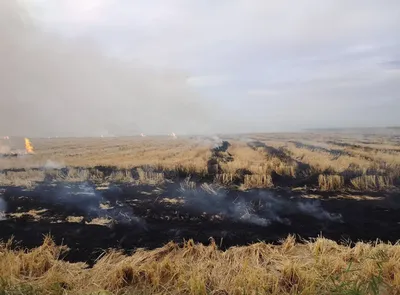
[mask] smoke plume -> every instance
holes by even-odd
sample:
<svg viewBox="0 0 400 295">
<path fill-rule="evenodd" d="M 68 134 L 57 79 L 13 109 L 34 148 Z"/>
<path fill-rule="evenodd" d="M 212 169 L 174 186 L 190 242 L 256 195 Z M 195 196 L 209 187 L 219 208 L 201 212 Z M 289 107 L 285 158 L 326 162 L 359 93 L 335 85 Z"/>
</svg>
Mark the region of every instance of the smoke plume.
<svg viewBox="0 0 400 295">
<path fill-rule="evenodd" d="M 129 208 L 123 204 L 117 204 L 113 207 L 107 205 L 107 200 L 103 196 L 101 191 L 96 190 L 94 186 L 86 182 L 72 183 L 58 183 L 54 188 L 47 190 L 40 187 L 36 189 L 40 192 L 41 197 L 46 202 L 54 204 L 60 204 L 69 209 L 74 209 L 77 213 L 89 218 L 102 218 L 111 219 L 113 222 L 125 224 L 135 224 L 145 229 L 146 227 L 145 222 L 133 214 L 135 213 Z"/>
<path fill-rule="evenodd" d="M 155 69 L 144 66 L 137 62 L 126 62 L 103 55 L 96 46 L 88 40 L 62 39 L 55 35 L 42 31 L 16 1 L 0 1 L 0 39 L 2 43 L 0 50 L 0 84 L 2 103 L 0 110 L 0 134 L 35 137 L 60 136 L 86 136 L 146 134 L 166 134 L 172 132 L 182 134 L 207 132 L 211 118 L 211 109 L 202 103 L 197 93 L 188 85 L 186 73 L 172 69 Z"/>
<path fill-rule="evenodd" d="M 44 163 L 44 168 L 47 169 L 60 169 L 66 166 L 62 163 L 51 160 L 47 160 L 45 164 Z"/>
<path fill-rule="evenodd" d="M 12 149 L 8 146 L 6 145 L 2 145 L 0 142 L 0 154 L 6 154 L 10 152 L 11 150 Z"/>
<path fill-rule="evenodd" d="M 189 210 L 212 215 L 221 215 L 233 220 L 238 221 L 255 224 L 262 226 L 267 226 L 274 222 L 291 225 L 290 215 L 304 215 L 312 217 L 319 220 L 324 220 L 332 222 L 342 222 L 341 215 L 330 213 L 323 209 L 320 202 L 316 200 L 289 200 L 273 194 L 269 192 L 264 192 L 254 193 L 250 192 L 239 195 L 234 199 L 228 195 L 226 191 L 220 188 L 210 188 L 210 186 L 192 189 L 186 189 L 182 186 L 181 192 L 185 202 L 185 207 Z"/>
<path fill-rule="evenodd" d="M 7 207 L 6 205 L 7 205 L 5 201 L 1 198 L 0 199 L 0 221 L 3 220 L 7 219 L 6 218 L 5 212 Z"/>
</svg>

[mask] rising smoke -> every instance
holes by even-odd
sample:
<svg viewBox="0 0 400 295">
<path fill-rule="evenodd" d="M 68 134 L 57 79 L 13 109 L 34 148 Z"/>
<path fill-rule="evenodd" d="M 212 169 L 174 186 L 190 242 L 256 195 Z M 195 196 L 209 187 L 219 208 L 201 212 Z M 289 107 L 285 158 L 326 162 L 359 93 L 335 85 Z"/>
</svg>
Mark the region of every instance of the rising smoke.
<svg viewBox="0 0 400 295">
<path fill-rule="evenodd" d="M 0 133 L 18 136 L 85 136 L 116 135 L 155 134 L 167 134 L 174 130 L 177 134 L 200 133 L 207 132 L 212 120 L 211 108 L 203 104 L 198 95 L 188 84 L 186 73 L 169 69 L 155 69 L 144 66 L 137 62 L 125 62 L 105 56 L 88 40 L 65 40 L 40 30 L 39 26 L 30 18 L 28 13 L 15 1 L 0 1 L 0 39 L 2 44 L 0 48 L 0 84 L 2 103 L 0 110 Z"/>
<path fill-rule="evenodd" d="M 221 215 L 229 219 L 263 226 L 267 226 L 274 222 L 290 225 L 291 221 L 289 217 L 295 215 L 304 215 L 312 217 L 319 220 L 323 220 L 333 222 L 342 222 L 342 216 L 339 214 L 332 214 L 323 209 L 320 202 L 316 200 L 289 200 L 276 195 L 270 192 L 257 192 L 238 195 L 234 200 L 226 191 L 220 187 L 210 189 L 208 185 L 207 188 L 181 189 L 181 194 L 185 202 L 185 206 L 188 210 L 213 215 Z"/>
<path fill-rule="evenodd" d="M 5 201 L 0 197 L 0 221 L 3 220 L 7 219 L 6 218 L 5 212 L 7 208 L 7 205 Z"/>
<path fill-rule="evenodd" d="M 273 223 L 279 223 L 287 225 L 291 225 L 290 216 L 296 216 L 303 215 L 323 221 L 336 222 L 342 222 L 342 216 L 339 214 L 334 214 L 326 211 L 318 200 L 290 200 L 266 191 L 242 193 L 234 198 L 223 188 L 219 186 L 204 184 L 198 188 L 188 185 L 190 182 L 184 182 L 178 190 L 178 194 L 184 199 L 183 208 L 187 211 L 197 215 L 206 214 L 212 216 L 217 215 L 231 220 L 263 226 L 268 226 Z M 52 202 L 62 203 L 68 206 L 74 206 L 84 211 L 84 214 L 93 217 L 103 217 L 111 219 L 118 223 L 132 224 L 134 223 L 146 228 L 145 222 L 134 214 L 131 208 L 125 204 L 116 203 L 115 206 L 106 210 L 100 208 L 99 204 L 106 201 L 101 192 L 88 183 L 70 184 L 65 183 L 58 186 L 56 195 L 52 194 Z M 117 196 L 121 192 L 119 187 L 109 189 L 119 190 L 114 192 Z M 170 191 L 167 194 L 176 195 L 176 192 Z"/>
<path fill-rule="evenodd" d="M 10 152 L 11 150 L 11 149 L 8 145 L 2 144 L 0 142 L 0 155 L 2 154 L 6 154 Z"/>
<path fill-rule="evenodd" d="M 55 203 L 62 204 L 69 207 L 75 208 L 81 211 L 83 215 L 93 218 L 104 218 L 112 220 L 114 222 L 122 224 L 134 224 L 138 225 L 144 229 L 146 228 L 145 222 L 134 214 L 132 210 L 123 204 L 117 204 L 113 207 L 102 208 L 101 204 L 107 203 L 100 190 L 96 190 L 94 186 L 86 182 L 82 182 L 78 183 L 59 183 L 55 189 L 56 190 L 51 190 L 51 195 L 47 195 L 41 190 L 42 195 L 50 202 Z"/>
<path fill-rule="evenodd" d="M 51 160 L 47 160 L 43 167 L 43 168 L 47 170 L 47 169 L 49 170 L 56 169 L 60 169 L 65 167 L 65 164 L 62 163 L 57 161 Z"/>
<path fill-rule="evenodd" d="M 292 218 L 302 216 L 326 222 L 343 222 L 341 215 L 328 212 L 322 207 L 321 202 L 317 200 L 291 199 L 285 198 L 268 191 L 246 192 L 237 193 L 233 196 L 221 186 L 206 184 L 199 186 L 186 180 L 177 191 L 175 187 L 167 190 L 166 194 L 181 197 L 184 201 L 181 209 L 185 212 L 197 216 L 205 214 L 211 218 L 216 217 L 228 220 L 262 226 L 268 226 L 275 222 L 289 226 L 293 222 Z M 59 182 L 49 190 L 49 186 L 35 188 L 43 202 L 60 205 L 67 211 L 73 210 L 77 214 L 86 218 L 105 218 L 110 220 L 114 223 L 135 225 L 146 231 L 147 226 L 144 220 L 135 215 L 133 208 L 124 202 L 112 201 L 93 185 L 87 182 L 74 183 L 70 182 Z M 122 192 L 118 186 L 110 186 L 107 191 L 108 195 L 119 196 Z M 0 220 L 5 218 L 6 203 L 0 197 Z"/>
</svg>

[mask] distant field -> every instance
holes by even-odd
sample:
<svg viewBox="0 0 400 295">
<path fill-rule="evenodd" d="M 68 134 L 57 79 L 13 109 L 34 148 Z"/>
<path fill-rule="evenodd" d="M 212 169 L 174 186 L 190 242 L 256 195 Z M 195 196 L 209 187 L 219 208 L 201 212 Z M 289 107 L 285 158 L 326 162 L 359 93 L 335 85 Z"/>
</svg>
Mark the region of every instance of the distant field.
<svg viewBox="0 0 400 295">
<path fill-rule="evenodd" d="M 113 167 L 115 173 L 120 172 L 124 174 L 127 181 L 131 181 L 135 176 L 137 168 L 147 171 L 162 173 L 166 177 L 185 176 L 200 177 L 230 187 L 238 187 L 242 189 L 257 188 L 311 188 L 327 191 L 348 190 L 365 191 L 392 190 L 399 186 L 400 168 L 400 144 L 399 137 L 392 135 L 369 135 L 321 134 L 267 134 L 247 135 L 212 138 L 203 137 L 174 139 L 169 137 L 83 138 L 70 138 L 32 139 L 36 154 L 23 157 L 0 157 L 0 183 L 15 184 L 20 185 L 19 178 L 23 181 L 37 182 L 44 180 L 46 173 L 65 167 L 72 167 L 80 170 L 91 169 L 86 173 L 80 175 L 94 178 L 94 174 L 101 181 L 101 173 L 96 172 L 96 167 L 102 167 L 101 172 L 106 167 Z M 0 145 L 11 150 L 24 148 L 22 139 L 1 140 Z M 221 144 L 223 139 L 230 143 L 226 150 L 212 151 Z"/>
</svg>

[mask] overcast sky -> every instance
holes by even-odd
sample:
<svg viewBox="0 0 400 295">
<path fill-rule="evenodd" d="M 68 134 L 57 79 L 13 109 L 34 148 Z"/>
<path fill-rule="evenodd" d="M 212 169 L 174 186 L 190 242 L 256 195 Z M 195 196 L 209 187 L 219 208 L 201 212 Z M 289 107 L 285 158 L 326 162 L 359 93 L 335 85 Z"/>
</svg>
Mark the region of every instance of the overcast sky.
<svg viewBox="0 0 400 295">
<path fill-rule="evenodd" d="M 297 130 L 305 128 L 385 126 L 400 125 L 400 2 L 396 0 L 331 0 L 278 1 L 260 0 L 60 0 L 19 0 L 33 19 L 36 31 L 40 30 L 46 38 L 57 38 L 58 45 L 51 50 L 58 51 L 74 46 L 75 53 L 89 47 L 85 54 L 92 56 L 99 51 L 108 58 L 89 59 L 88 64 L 118 64 L 119 70 L 112 78 L 103 77 L 87 89 L 78 88 L 63 94 L 64 100 L 82 103 L 74 112 L 80 112 L 79 124 L 70 126 L 57 122 L 54 126 L 73 134 L 75 129 L 87 123 L 83 113 L 88 112 L 94 124 L 82 129 L 82 134 L 101 132 L 102 128 L 112 133 L 128 124 L 136 126 L 131 132 L 163 133 L 172 131 L 185 133 L 218 132 L 251 132 Z M 91 88 L 102 79 L 109 81 L 108 97 L 101 88 L 98 95 Z M 128 71 L 133 68 L 134 78 L 121 82 L 125 87 L 116 86 L 121 79 L 122 69 Z M 94 117 L 88 110 L 94 103 L 94 93 L 102 100 Z M 56 66 L 59 71 L 74 72 L 72 64 L 67 61 Z M 85 58 L 74 58 L 75 62 L 85 68 Z M 18 59 L 21 70 L 32 67 Z M 104 113 L 109 113 L 107 123 L 100 121 Z M 52 88 L 64 89 L 63 80 Z M 42 134 L 41 125 L 37 122 L 35 132 Z M 48 67 L 49 82 L 55 68 Z M 63 108 L 54 103 L 54 109 L 61 113 Z M 54 115 L 45 118 L 55 121 L 60 116 Z M 125 119 L 133 112 L 138 119 Z M 52 105 L 44 106 L 49 112 L 53 112 Z M 116 103 L 109 102 L 110 96 L 114 97 Z M 56 43 L 51 39 L 46 39 L 48 43 Z M 96 65 L 96 75 L 101 75 Z"/>
</svg>

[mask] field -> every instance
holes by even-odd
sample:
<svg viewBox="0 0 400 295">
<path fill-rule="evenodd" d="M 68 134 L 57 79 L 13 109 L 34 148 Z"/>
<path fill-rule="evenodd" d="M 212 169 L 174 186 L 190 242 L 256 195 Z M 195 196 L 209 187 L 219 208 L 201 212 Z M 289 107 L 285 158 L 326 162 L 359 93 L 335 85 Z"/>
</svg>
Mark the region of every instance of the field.
<svg viewBox="0 0 400 295">
<path fill-rule="evenodd" d="M 24 153 L 24 138 L 0 139 L 0 240 L 0 294 L 400 294 L 400 246 L 396 243 L 400 238 L 400 132 L 395 129 L 387 132 L 342 133 L 338 132 L 285 134 L 258 134 L 203 137 L 49 138 L 31 139 L 34 153 Z"/>
</svg>

